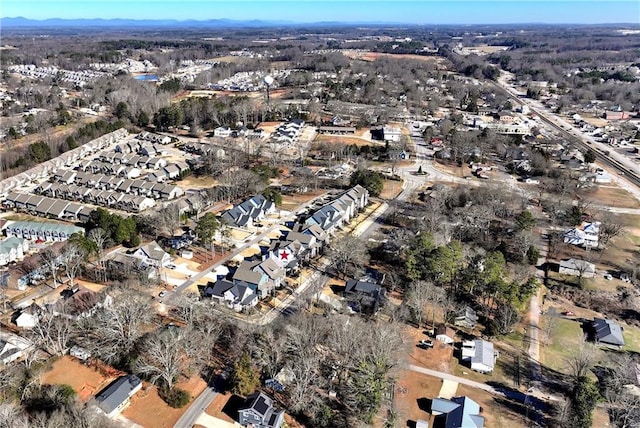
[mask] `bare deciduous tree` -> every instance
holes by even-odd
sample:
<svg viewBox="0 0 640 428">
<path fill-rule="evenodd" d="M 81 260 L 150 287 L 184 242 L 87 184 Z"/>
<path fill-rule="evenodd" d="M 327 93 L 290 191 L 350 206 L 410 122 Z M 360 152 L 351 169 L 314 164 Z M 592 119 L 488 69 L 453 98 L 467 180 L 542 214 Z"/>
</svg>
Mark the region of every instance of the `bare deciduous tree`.
<svg viewBox="0 0 640 428">
<path fill-rule="evenodd" d="M 151 321 L 153 313 L 150 303 L 149 297 L 138 293 L 132 290 L 124 290 L 114 297 L 114 304 L 101 308 L 93 317 L 81 319 L 77 339 L 83 347 L 101 358 L 108 363 L 116 362 L 122 355 L 127 355 L 133 348 L 137 340 L 144 334 L 146 325 Z"/>
<path fill-rule="evenodd" d="M 63 249 L 60 260 L 65 269 L 65 275 L 69 281 L 69 288 L 74 288 L 74 281 L 83 264 L 86 255 L 82 249 L 78 246 L 73 244 L 67 244 Z"/>
<path fill-rule="evenodd" d="M 90 230 L 88 234 L 88 238 L 95 243 L 98 253 L 98 263 L 100 267 L 102 280 L 106 280 L 106 273 L 104 257 L 103 251 L 108 237 L 105 231 L 101 228 L 95 228 Z"/>
<path fill-rule="evenodd" d="M 589 343 L 584 338 L 577 352 L 575 352 L 570 356 L 566 358 L 565 362 L 568 367 L 570 375 L 575 379 L 578 379 L 586 376 L 593 367 L 596 361 L 595 349 L 593 345 Z"/>
<path fill-rule="evenodd" d="M 39 320 L 31 331 L 31 337 L 34 343 L 39 348 L 43 349 L 53 355 L 64 355 L 68 348 L 69 343 L 72 337 L 74 330 L 72 321 L 63 315 L 57 316 L 51 313 L 45 313 Z"/>
<path fill-rule="evenodd" d="M 331 244 L 330 258 L 335 269 L 341 276 L 355 276 L 369 260 L 369 256 L 367 251 L 366 244 L 360 239 L 351 235 L 347 235 Z"/>
<path fill-rule="evenodd" d="M 60 256 L 49 247 L 44 250 L 40 255 L 40 258 L 44 266 L 46 266 L 48 271 L 51 273 L 53 282 L 53 288 L 57 288 L 57 273 L 60 262 Z"/>
<path fill-rule="evenodd" d="M 147 376 L 151 382 L 155 384 L 160 381 L 162 385 L 171 390 L 181 371 L 185 362 L 183 351 L 183 343 L 185 339 L 182 329 L 175 327 L 167 327 L 157 332 L 153 333 L 143 340 L 140 346 L 141 352 L 138 359 L 136 361 L 134 370 L 139 374 Z"/>
</svg>

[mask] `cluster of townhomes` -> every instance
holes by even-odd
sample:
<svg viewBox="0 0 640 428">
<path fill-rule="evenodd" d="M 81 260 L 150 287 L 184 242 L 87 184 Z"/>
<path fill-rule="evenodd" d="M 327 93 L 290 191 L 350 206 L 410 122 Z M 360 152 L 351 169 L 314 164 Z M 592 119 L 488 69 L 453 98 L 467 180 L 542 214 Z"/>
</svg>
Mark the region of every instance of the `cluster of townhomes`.
<svg viewBox="0 0 640 428">
<path fill-rule="evenodd" d="M 355 186 L 323 206 L 310 216 L 298 218 L 291 228 L 282 232 L 279 237 L 270 241 L 268 245 L 262 246 L 259 255 L 244 261 L 232 272 L 214 282 L 209 282 L 203 291 L 204 296 L 223 303 L 237 311 L 256 306 L 259 300 L 272 294 L 274 290 L 284 285 L 286 276 L 297 273 L 301 263 L 308 262 L 322 253 L 323 249 L 337 228 L 347 223 L 362 209 L 368 204 L 368 191 L 360 186 Z M 262 202 L 262 196 L 249 199 Z M 260 205 L 249 204 L 260 212 Z"/>
<path fill-rule="evenodd" d="M 13 209 L 34 215 L 43 217 L 61 219 L 72 221 L 86 221 L 94 208 L 77 203 L 42 196 L 16 192 L 12 192 L 7 195 L 2 204 L 5 208 Z"/>
<path fill-rule="evenodd" d="M 189 165 L 182 161 L 168 164 L 166 160 L 156 156 L 166 153 L 161 145 L 149 143 L 147 139 L 158 140 L 165 144 L 170 141 L 169 137 L 145 133 L 145 140 L 135 139 L 116 144 L 114 150 L 98 152 L 94 158 L 77 161 L 69 167 L 62 166 L 53 171 L 49 179 L 33 189 L 31 194 L 10 190 L 3 203 L 5 207 L 25 211 L 38 216 L 72 220 L 81 220 L 77 206 L 82 203 L 106 207 L 129 212 L 140 212 L 155 206 L 158 199 L 169 200 L 180 197 L 184 192 L 180 187 L 165 182 L 177 178 L 189 172 Z"/>
<path fill-rule="evenodd" d="M 55 158 L 37 165 L 24 172 L 0 181 L 0 197 L 6 197 L 11 191 L 15 191 L 39 180 L 47 180 L 59 169 L 74 167 L 79 162 L 127 138 L 129 135 L 126 129 L 122 128 L 93 140 L 75 149 L 66 152 Z"/>
<path fill-rule="evenodd" d="M 256 222 L 265 219 L 268 214 L 274 213 L 276 209 L 274 203 L 266 198 L 262 195 L 256 195 L 235 206 L 223 213 L 221 217 L 227 225 L 234 227 L 251 227 Z"/>
<path fill-rule="evenodd" d="M 0 241 L 0 266 L 5 266 L 10 263 L 19 261 L 23 259 L 29 248 L 28 241 L 22 238 L 12 236 Z"/>
<path fill-rule="evenodd" d="M 282 146 L 286 147 L 290 147 L 294 146 L 297 142 L 300 136 L 305 125 L 304 121 L 300 119 L 296 119 L 284 123 L 275 128 L 275 129 L 271 136 L 272 141 Z"/>
</svg>

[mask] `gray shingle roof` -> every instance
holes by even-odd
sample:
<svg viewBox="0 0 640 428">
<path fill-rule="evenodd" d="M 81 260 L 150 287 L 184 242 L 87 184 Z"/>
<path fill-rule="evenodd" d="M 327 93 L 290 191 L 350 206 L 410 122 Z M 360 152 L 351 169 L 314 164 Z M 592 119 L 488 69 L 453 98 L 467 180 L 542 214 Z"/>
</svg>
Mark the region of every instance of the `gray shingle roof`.
<svg viewBox="0 0 640 428">
<path fill-rule="evenodd" d="M 124 402 L 132 395 L 134 390 L 142 381 L 134 375 L 120 377 L 99 393 L 96 397 L 99 407 L 108 414 L 114 410 Z"/>
<path fill-rule="evenodd" d="M 625 344 L 621 326 L 611 320 L 605 319 L 597 318 L 592 322 L 598 342 L 621 346 Z"/>
</svg>

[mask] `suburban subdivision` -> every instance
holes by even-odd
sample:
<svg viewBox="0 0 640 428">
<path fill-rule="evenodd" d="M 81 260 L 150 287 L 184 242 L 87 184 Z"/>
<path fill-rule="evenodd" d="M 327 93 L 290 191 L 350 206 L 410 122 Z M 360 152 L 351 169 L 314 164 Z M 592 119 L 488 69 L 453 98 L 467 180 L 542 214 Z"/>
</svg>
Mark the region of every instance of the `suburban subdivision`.
<svg viewBox="0 0 640 428">
<path fill-rule="evenodd" d="M 298 24 L 262 21 L 124 21 L 2 19 L 0 61 L 0 427 L 246 427 L 250 428 L 347 427 L 602 427 L 640 427 L 640 71 L 637 25 L 412 25 Z"/>
</svg>

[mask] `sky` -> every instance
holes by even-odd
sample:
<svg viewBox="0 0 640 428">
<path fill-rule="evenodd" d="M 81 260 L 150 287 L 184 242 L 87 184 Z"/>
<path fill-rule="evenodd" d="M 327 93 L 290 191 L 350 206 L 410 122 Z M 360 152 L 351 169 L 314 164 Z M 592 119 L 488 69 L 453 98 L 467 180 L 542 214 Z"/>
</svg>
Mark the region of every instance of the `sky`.
<svg viewBox="0 0 640 428">
<path fill-rule="evenodd" d="M 214 19 L 288 21 L 304 23 L 332 21 L 337 22 L 377 22 L 419 24 L 456 24 L 563 23 L 593 24 L 604 23 L 640 23 L 640 0 L 495 0 L 491 1 L 475 0 L 343 0 L 274 0 L 115 0 L 1 0 L 0 15 L 4 17 L 23 17 L 33 19 L 64 18 L 68 19 L 89 18 L 100 18 L 201 20 Z"/>
</svg>

